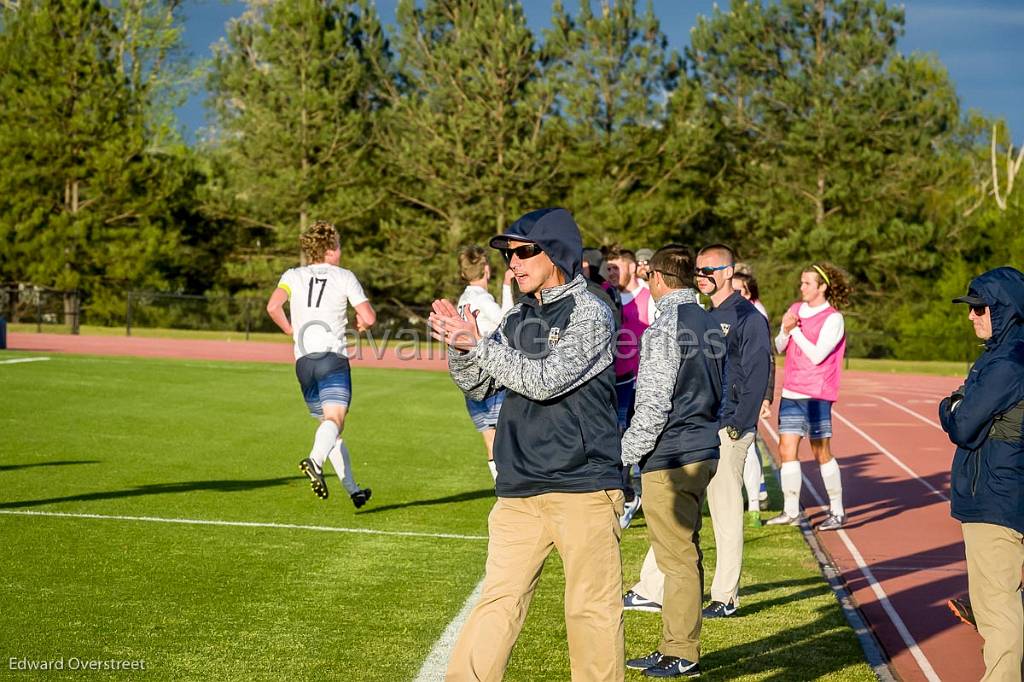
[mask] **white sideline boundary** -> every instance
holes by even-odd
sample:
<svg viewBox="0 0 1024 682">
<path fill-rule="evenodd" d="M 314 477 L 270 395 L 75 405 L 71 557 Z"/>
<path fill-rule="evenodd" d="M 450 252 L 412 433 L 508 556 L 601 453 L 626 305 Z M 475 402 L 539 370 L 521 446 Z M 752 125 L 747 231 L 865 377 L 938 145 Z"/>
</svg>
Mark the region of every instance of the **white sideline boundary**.
<svg viewBox="0 0 1024 682">
<path fill-rule="evenodd" d="M 0 360 L 0 364 L 12 364 L 33 362 L 44 361 L 50 360 L 50 357 L 41 357 L 37 357 L 17 358 L 5 360 Z"/>
<path fill-rule="evenodd" d="M 459 634 L 473 607 L 479 599 L 483 584 L 483 579 L 481 579 L 467 598 L 459 612 L 447 626 L 444 631 L 435 643 L 427 657 L 424 661 L 414 682 L 443 682 L 449 658 L 457 640 Z"/>
<path fill-rule="evenodd" d="M 391 531 L 361 528 L 353 528 L 313 525 L 266 522 L 254 522 L 196 519 L 78 513 L 17 510 L 0 510 L 0 515 L 12 516 L 107 520 L 207 526 L 280 529 L 340 533 L 376 535 L 402 537 L 480 541 L 487 541 L 487 536 L 407 531 Z"/>
<path fill-rule="evenodd" d="M 905 645 L 919 666 L 926 679 L 930 682 L 942 682 L 940 678 L 890 601 L 887 594 L 873 574 L 860 552 L 844 529 L 835 531 L 849 552 L 885 612 L 895 627 Z M 824 507 L 826 503 L 808 478 L 802 473 L 803 485 L 808 489 L 818 505 Z M 862 435 L 873 445 L 884 451 L 882 447 L 847 420 L 841 417 L 842 421 Z M 762 419 L 762 424 L 777 444 L 779 443 L 779 435 L 766 420 Z M 916 478 L 921 479 L 891 454 L 885 451 L 890 457 Z M 921 480 L 927 487 L 934 490 L 927 482 Z"/>
</svg>

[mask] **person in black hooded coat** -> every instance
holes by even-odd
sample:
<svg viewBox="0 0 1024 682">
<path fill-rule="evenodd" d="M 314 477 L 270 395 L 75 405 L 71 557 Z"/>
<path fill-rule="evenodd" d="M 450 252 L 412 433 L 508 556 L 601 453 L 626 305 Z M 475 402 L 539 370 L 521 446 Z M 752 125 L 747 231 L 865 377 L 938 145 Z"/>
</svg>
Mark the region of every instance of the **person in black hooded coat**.
<svg viewBox="0 0 1024 682">
<path fill-rule="evenodd" d="M 1024 643 L 1024 607 L 1019 593 L 1024 562 L 1024 274 L 1014 268 L 1002 267 L 985 273 L 971 281 L 968 294 L 953 301 L 967 304 L 976 335 L 985 341 L 985 350 L 971 368 L 965 383 L 939 404 L 939 415 L 943 429 L 957 447 L 951 474 L 951 514 L 962 523 L 968 567 L 969 594 L 979 632 L 984 639 L 985 680 L 1020 680 Z"/>
</svg>

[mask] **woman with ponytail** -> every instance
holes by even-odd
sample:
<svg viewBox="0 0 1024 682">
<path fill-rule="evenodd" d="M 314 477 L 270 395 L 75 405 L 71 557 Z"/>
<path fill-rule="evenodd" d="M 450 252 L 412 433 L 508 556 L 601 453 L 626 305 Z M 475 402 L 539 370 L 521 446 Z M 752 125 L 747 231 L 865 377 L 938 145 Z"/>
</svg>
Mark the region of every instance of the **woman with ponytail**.
<svg viewBox="0 0 1024 682">
<path fill-rule="evenodd" d="M 784 512 L 768 521 L 768 525 L 799 524 L 799 500 L 802 476 L 797 454 L 801 438 L 808 436 L 813 454 L 818 462 L 830 503 L 830 515 L 817 528 L 821 530 L 839 530 L 845 522 L 840 469 L 831 452 L 831 407 L 838 397 L 841 367 L 846 348 L 844 319 L 839 309 L 848 305 L 850 289 L 846 275 L 832 264 L 819 261 L 802 270 L 800 282 L 801 301 L 793 304 L 785 314 L 775 344 L 780 353 L 785 352 L 785 375 L 779 413 L 779 453 L 782 461 L 780 480 L 784 496 Z"/>
</svg>

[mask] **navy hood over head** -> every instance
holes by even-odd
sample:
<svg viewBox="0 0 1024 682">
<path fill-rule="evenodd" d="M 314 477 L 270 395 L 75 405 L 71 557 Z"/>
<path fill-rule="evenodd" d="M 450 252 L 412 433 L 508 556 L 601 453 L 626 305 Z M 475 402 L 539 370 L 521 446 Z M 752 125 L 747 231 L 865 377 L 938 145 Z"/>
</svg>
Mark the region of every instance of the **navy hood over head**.
<svg viewBox="0 0 1024 682">
<path fill-rule="evenodd" d="M 968 296 L 981 299 L 990 308 L 992 324 L 992 338 L 985 344 L 990 347 L 1000 344 L 1008 334 L 1021 331 L 1017 328 L 1024 324 L 1024 274 L 1012 267 L 1000 267 L 984 273 L 971 281 Z"/>
<path fill-rule="evenodd" d="M 562 208 L 545 208 L 529 212 L 522 216 L 506 229 L 504 233 L 491 239 L 490 246 L 497 249 L 505 249 L 510 241 L 535 242 L 566 275 L 566 281 L 570 281 L 577 275 L 582 273 L 582 240 L 579 229 L 570 212 Z"/>
<path fill-rule="evenodd" d="M 957 447 L 951 474 L 951 512 L 953 517 L 963 522 L 996 524 L 1024 533 L 1024 273 L 1010 267 L 1000 267 L 980 275 L 971 282 L 968 295 L 954 300 L 972 305 L 986 305 L 990 310 L 993 336 L 985 342 L 985 350 L 971 368 L 964 385 L 939 403 L 939 416 L 943 428 Z"/>
</svg>

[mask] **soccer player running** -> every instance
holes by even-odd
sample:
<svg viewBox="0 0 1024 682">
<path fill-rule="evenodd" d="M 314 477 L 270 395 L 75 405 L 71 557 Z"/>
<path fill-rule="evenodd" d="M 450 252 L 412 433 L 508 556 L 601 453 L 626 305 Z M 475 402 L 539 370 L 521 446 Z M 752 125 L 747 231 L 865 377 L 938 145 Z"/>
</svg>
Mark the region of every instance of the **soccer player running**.
<svg viewBox="0 0 1024 682">
<path fill-rule="evenodd" d="M 768 521 L 766 525 L 797 525 L 800 519 L 799 502 L 802 480 L 798 451 L 801 438 L 809 437 L 811 449 L 818 463 L 830 505 L 830 515 L 817 526 L 817 530 L 839 530 L 845 521 L 840 469 L 829 448 L 832 436 L 831 407 L 838 397 L 842 364 L 846 346 L 843 314 L 837 309 L 847 304 L 850 290 L 845 274 L 833 265 L 821 261 L 802 270 L 800 281 L 801 302 L 794 303 L 784 315 L 779 334 L 775 337 L 776 350 L 786 353 L 783 390 L 779 410 L 779 453 L 781 461 L 780 481 L 784 497 L 784 512 Z"/>
<path fill-rule="evenodd" d="M 525 214 L 489 244 L 503 252 L 524 295 L 490 336 L 482 336 L 475 321 L 463 319 L 450 301 L 435 300 L 430 318 L 433 336 L 449 345 L 449 368 L 455 383 L 472 399 L 481 400 L 504 388 L 506 393 L 496 429 L 494 449 L 497 500 L 488 518 L 489 546 L 481 596 L 464 625 L 449 661 L 446 680 L 501 680 L 547 557 L 554 548 L 561 555 L 565 576 L 565 616 L 573 681 L 622 681 L 624 650 L 619 517 L 623 507 L 619 432 L 616 419 L 612 357 L 613 324 L 610 309 L 589 291 L 582 275 L 582 240 L 570 212 L 552 207 Z"/>
<path fill-rule="evenodd" d="M 717 472 L 708 489 L 708 499 L 717 549 L 715 570 L 711 588 L 711 601 L 703 613 L 705 618 L 729 617 L 736 613 L 743 551 L 743 471 L 748 449 L 755 439 L 759 415 L 767 409 L 764 400 L 770 381 L 772 362 L 770 331 L 766 318 L 732 286 L 735 262 L 735 253 L 725 244 L 712 244 L 701 249 L 696 260 L 696 281 L 698 289 L 710 299 L 712 306 L 710 315 L 726 337 L 726 346 L 722 401 L 719 417 L 721 448 Z"/>
<path fill-rule="evenodd" d="M 616 392 L 619 428 L 622 432 L 629 426 L 633 411 L 637 370 L 640 362 L 640 338 L 656 315 L 655 303 L 648 287 L 637 278 L 637 264 L 633 252 L 625 249 L 612 249 L 607 256 L 608 281 L 618 289 L 622 307 L 622 325 L 616 336 L 616 351 L 614 363 L 616 378 Z M 629 483 L 629 467 L 623 471 L 626 501 L 625 509 L 620 521 L 621 528 L 626 529 L 641 505 L 641 498 Z"/>
<path fill-rule="evenodd" d="M 466 286 L 456 306 L 462 316 L 466 319 L 475 318 L 482 336 L 488 336 L 497 328 L 503 316 L 512 306 L 510 280 L 503 284 L 502 306 L 498 304 L 487 288 L 491 273 L 486 250 L 477 245 L 463 247 L 459 254 L 459 272 Z M 479 402 L 465 397 L 468 412 L 477 430 L 481 435 L 486 446 L 488 466 L 494 480 L 498 474 L 493 459 L 493 445 L 496 426 L 505 391 L 499 391 Z"/>
<path fill-rule="evenodd" d="M 335 226 L 318 220 L 300 236 L 301 250 L 307 265 L 286 270 L 267 303 L 267 313 L 283 332 L 293 336 L 295 343 L 296 373 L 304 398 L 312 416 L 320 420 L 309 456 L 299 461 L 300 470 L 309 478 L 313 492 L 323 500 L 330 495 L 323 475 L 323 464 L 328 457 L 356 509 L 362 507 L 371 497 L 372 489 L 359 487 L 354 481 L 349 451 L 341 437 L 351 398 L 351 378 L 345 338 L 348 305 L 354 306 L 358 332 L 366 331 L 376 322 L 376 314 L 354 273 L 340 267 L 340 242 Z M 290 319 L 283 309 L 286 302 L 290 303 Z"/>
<path fill-rule="evenodd" d="M 972 279 L 967 295 L 952 300 L 969 306 L 968 315 L 977 337 L 984 341 L 985 350 L 972 367 L 964 384 L 938 405 L 942 428 L 957 447 L 951 470 L 951 515 L 961 522 L 965 546 L 970 602 L 977 628 L 984 640 L 985 681 L 1020 680 L 1024 653 L 1024 610 L 1020 597 L 1022 569 L 1024 565 L 1024 508 L 1021 495 L 1024 479 L 1024 274 L 1012 267 L 1000 267 Z"/>
<path fill-rule="evenodd" d="M 641 463 L 648 535 L 658 567 L 665 575 L 661 641 L 657 649 L 643 657 L 628 660 L 625 665 L 650 677 L 691 677 L 699 675 L 700 637 L 702 617 L 703 569 L 699 538 L 703 500 L 718 464 L 720 442 L 718 420 L 722 394 L 722 360 L 726 344 L 714 320 L 700 305 L 693 287 L 694 264 L 692 252 L 682 247 L 671 246 L 660 249 L 651 259 L 650 287 L 660 314 L 642 337 L 634 419 L 622 438 L 622 464 Z"/>
</svg>

